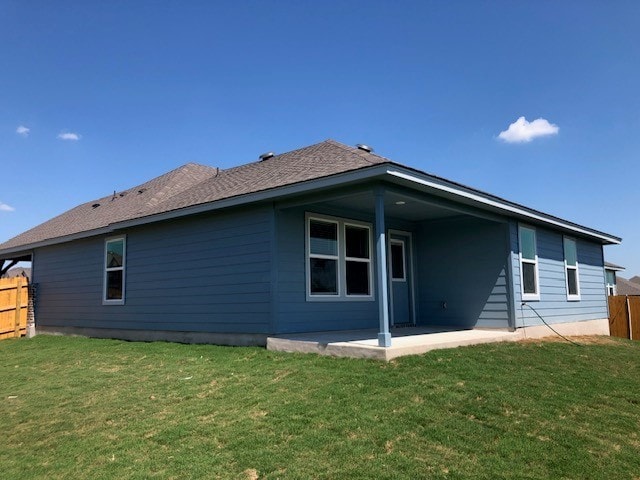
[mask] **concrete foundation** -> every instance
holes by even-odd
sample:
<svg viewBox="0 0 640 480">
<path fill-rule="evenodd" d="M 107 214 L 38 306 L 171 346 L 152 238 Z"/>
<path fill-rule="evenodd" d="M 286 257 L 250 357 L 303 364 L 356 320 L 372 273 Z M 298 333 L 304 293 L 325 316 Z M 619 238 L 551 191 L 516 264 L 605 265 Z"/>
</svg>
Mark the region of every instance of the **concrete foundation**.
<svg viewBox="0 0 640 480">
<path fill-rule="evenodd" d="M 37 334 L 81 336 L 95 338 L 103 338 L 150 342 L 155 341 L 163 341 L 192 344 L 210 344 L 232 346 L 267 346 L 267 334 L 221 333 L 197 332 L 162 331 L 84 328 L 78 327 L 43 327 L 37 326 Z"/>
<path fill-rule="evenodd" d="M 183 343 L 195 343 L 237 346 L 263 346 L 272 351 L 313 353 L 322 355 L 374 359 L 388 361 L 401 356 L 421 354 L 432 350 L 479 344 L 542 338 L 557 335 L 549 327 L 543 325 L 519 328 L 514 331 L 481 329 L 457 330 L 442 328 L 418 327 L 391 329 L 391 347 L 378 347 L 378 330 L 368 330 L 324 332 L 270 336 L 262 334 L 218 333 L 104 329 L 72 327 L 37 327 L 37 334 L 64 335 L 128 340 L 133 341 L 165 341 Z M 609 326 L 608 319 L 557 324 L 551 325 L 554 330 L 564 336 L 597 335 L 609 335 Z"/>
<path fill-rule="evenodd" d="M 551 327 L 560 334 L 566 336 L 595 335 L 610 335 L 609 326 L 609 320 L 605 318 L 606 319 L 578 322 L 551 324 Z M 540 338 L 557 335 L 547 326 L 543 325 L 524 327 L 517 330 L 523 335 L 523 338 Z"/>
</svg>

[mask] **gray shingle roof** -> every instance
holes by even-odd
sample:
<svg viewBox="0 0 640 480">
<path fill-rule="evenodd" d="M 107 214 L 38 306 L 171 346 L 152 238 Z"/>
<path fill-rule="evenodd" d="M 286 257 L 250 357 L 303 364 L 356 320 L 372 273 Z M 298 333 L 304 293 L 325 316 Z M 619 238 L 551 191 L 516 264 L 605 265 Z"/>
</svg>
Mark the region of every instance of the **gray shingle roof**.
<svg viewBox="0 0 640 480">
<path fill-rule="evenodd" d="M 332 140 L 323 142 L 276 156 L 268 159 L 224 170 L 192 163 L 185 165 L 136 187 L 82 204 L 1 244 L 0 249 L 13 249 L 49 240 L 92 231 L 117 223 L 246 194 L 252 193 L 360 169 L 389 161 L 383 157 L 341 144 Z"/>
<path fill-rule="evenodd" d="M 268 159 L 220 171 L 217 176 L 210 178 L 196 186 L 179 194 L 159 205 L 157 209 L 148 213 L 154 214 L 260 191 L 306 181 L 355 170 L 390 161 L 383 157 L 341 144 L 332 140 L 328 140 L 321 143 L 272 157 Z"/>
</svg>

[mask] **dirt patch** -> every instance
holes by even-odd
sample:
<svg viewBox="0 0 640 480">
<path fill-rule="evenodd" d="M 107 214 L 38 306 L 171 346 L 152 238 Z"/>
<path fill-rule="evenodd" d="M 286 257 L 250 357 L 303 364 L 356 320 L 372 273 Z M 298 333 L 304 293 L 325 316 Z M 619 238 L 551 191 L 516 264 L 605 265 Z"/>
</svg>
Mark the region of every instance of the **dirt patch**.
<svg viewBox="0 0 640 480">
<path fill-rule="evenodd" d="M 576 343 L 586 345 L 608 345 L 617 344 L 621 341 L 615 337 L 613 337 L 602 335 L 592 335 L 590 336 L 584 335 L 582 336 L 567 336 L 568 339 Z M 521 340 L 520 343 L 529 344 L 552 343 L 565 343 L 568 341 L 558 335 L 548 336 L 549 337 L 525 339 Z"/>
<path fill-rule="evenodd" d="M 258 480 L 259 478 L 258 471 L 255 469 L 248 469 L 243 472 L 245 476 L 245 479 L 250 480 Z"/>
</svg>

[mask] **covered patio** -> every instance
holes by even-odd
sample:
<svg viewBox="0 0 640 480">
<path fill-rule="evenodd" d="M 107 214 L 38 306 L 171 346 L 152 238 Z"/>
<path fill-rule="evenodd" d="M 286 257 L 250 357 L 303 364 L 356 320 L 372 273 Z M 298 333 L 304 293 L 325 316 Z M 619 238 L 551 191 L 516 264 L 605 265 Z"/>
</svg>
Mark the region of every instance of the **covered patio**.
<svg viewBox="0 0 640 480">
<path fill-rule="evenodd" d="M 316 332 L 271 336 L 267 338 L 267 350 L 306 353 L 313 353 L 321 355 L 358 358 L 366 358 L 387 361 L 403 356 L 421 354 L 432 350 L 479 344 L 521 340 L 526 338 L 525 328 L 516 331 L 472 329 L 464 330 L 435 327 L 409 327 L 405 328 L 392 328 L 390 332 L 393 338 L 392 346 L 379 346 L 379 333 L 376 329 L 327 332 Z"/>
<path fill-rule="evenodd" d="M 367 182 L 283 201 L 277 204 L 277 231 L 282 247 L 277 253 L 279 298 L 285 300 L 277 306 L 275 330 L 271 336 L 273 349 L 289 340 L 315 343 L 316 347 L 304 351 L 340 350 L 346 342 L 350 345 L 349 352 L 360 351 L 356 356 L 390 359 L 396 356 L 427 351 L 440 343 L 478 341 L 488 336 L 481 329 L 493 329 L 498 331 L 491 339 L 504 337 L 503 333 L 513 328 L 510 269 L 510 224 L 506 218 L 448 198 L 436 197 L 423 185 L 409 185 L 405 179 L 399 178 L 392 182 Z M 355 259 L 347 255 L 346 239 L 349 229 L 369 232 L 371 242 L 359 252 L 369 268 L 353 291 L 365 293 L 349 297 L 346 270 Z M 317 287 L 311 273 L 317 258 L 334 268 L 319 279 L 329 278 L 334 281 Z M 282 349 L 295 352 L 301 344 L 295 343 Z M 306 246 L 299 241 L 301 233 L 305 235 Z M 441 337 L 418 338 L 436 334 Z"/>
</svg>

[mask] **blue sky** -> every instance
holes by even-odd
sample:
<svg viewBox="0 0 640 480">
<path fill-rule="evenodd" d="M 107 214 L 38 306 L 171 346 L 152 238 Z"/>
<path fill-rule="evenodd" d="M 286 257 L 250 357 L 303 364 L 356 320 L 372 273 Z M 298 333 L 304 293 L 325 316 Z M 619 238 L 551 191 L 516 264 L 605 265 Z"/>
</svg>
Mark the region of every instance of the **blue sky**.
<svg viewBox="0 0 640 480">
<path fill-rule="evenodd" d="M 78 204 L 136 185 L 190 161 L 225 168 L 256 160 L 263 151 L 284 152 L 330 138 L 349 144 L 365 143 L 391 159 L 623 238 L 623 245 L 604 248 L 608 260 L 628 267 L 623 276 L 640 275 L 640 223 L 637 219 L 640 173 L 640 2 L 538 1 L 534 2 L 430 1 L 189 1 L 29 2 L 5 0 L 0 1 L 0 157 L 4 174 L 0 196 L 0 238 L 1 242 Z M 522 127 L 520 133 L 540 133 L 528 139 L 503 133 L 521 117 L 540 122 Z"/>
</svg>

